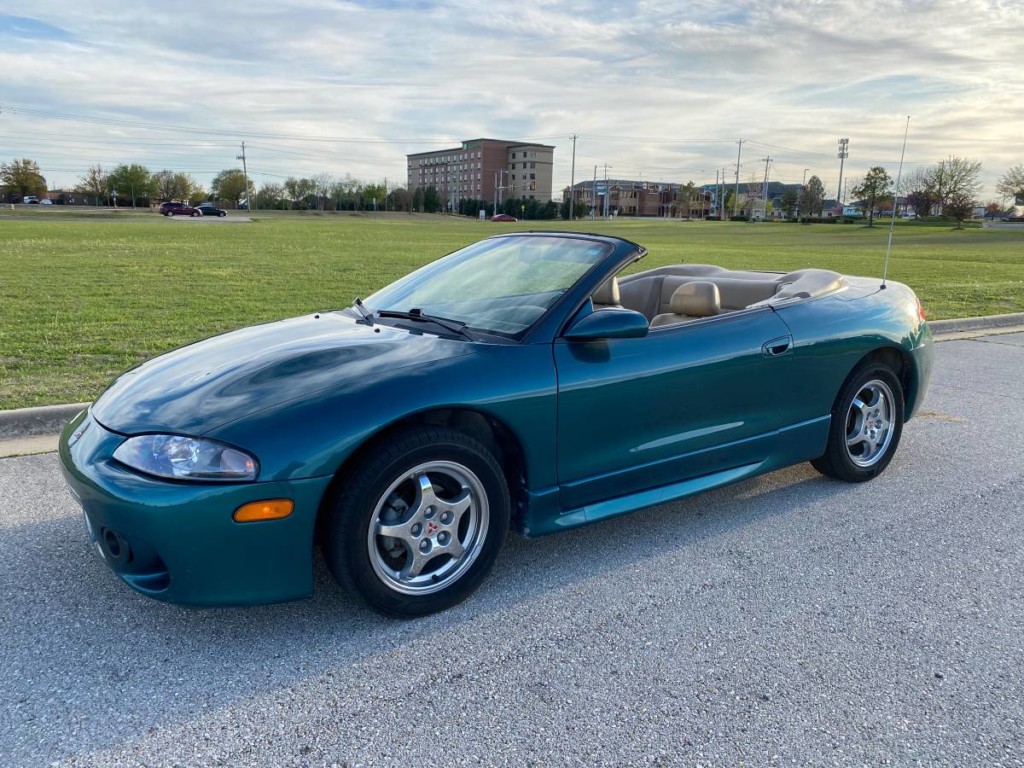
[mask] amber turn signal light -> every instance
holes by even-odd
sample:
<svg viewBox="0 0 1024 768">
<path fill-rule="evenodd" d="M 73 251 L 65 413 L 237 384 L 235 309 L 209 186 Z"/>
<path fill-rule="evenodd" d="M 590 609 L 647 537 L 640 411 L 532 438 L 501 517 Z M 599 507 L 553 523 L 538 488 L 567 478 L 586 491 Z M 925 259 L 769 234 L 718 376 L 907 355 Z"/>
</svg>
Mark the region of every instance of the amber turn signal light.
<svg viewBox="0 0 1024 768">
<path fill-rule="evenodd" d="M 237 522 L 249 522 L 281 519 L 290 515 L 294 509 L 294 504 L 291 500 L 283 499 L 274 499 L 247 503 L 236 510 L 233 515 L 233 519 Z"/>
</svg>

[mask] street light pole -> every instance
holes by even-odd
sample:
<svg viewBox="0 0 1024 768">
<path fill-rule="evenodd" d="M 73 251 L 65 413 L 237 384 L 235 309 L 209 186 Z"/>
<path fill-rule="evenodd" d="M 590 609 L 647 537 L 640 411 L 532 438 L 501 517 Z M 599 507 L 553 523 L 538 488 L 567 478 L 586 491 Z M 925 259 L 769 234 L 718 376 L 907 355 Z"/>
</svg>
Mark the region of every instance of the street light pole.
<svg viewBox="0 0 1024 768">
<path fill-rule="evenodd" d="M 576 143 L 578 135 L 574 134 L 572 137 L 573 144 L 572 155 L 571 178 L 570 189 L 569 219 L 571 221 L 575 219 L 575 198 L 574 200 L 575 191 L 574 187 L 575 183 L 575 165 Z"/>
</svg>

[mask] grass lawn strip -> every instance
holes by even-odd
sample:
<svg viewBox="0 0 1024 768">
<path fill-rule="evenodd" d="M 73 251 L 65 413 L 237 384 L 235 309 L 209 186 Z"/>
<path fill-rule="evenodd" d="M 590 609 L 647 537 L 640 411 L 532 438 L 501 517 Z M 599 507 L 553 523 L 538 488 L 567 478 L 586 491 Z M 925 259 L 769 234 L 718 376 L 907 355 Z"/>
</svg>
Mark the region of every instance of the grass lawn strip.
<svg viewBox="0 0 1024 768">
<path fill-rule="evenodd" d="M 635 269 L 685 262 L 717 264 L 729 268 L 787 271 L 816 266 L 856 275 L 881 275 L 888 228 L 857 225 L 797 225 L 637 220 L 499 224 L 447 217 L 399 214 L 387 216 L 258 216 L 253 223 L 175 221 L 149 214 L 127 214 L 121 219 L 67 220 L 52 216 L 0 217 L 0 409 L 92 400 L 115 375 L 143 360 L 196 339 L 251 324 L 341 306 L 450 251 L 493 233 L 532 229 L 569 229 L 619 235 L 649 247 L 649 255 Z M 1024 232 L 897 225 L 889 277 L 913 286 L 933 319 L 1024 311 Z"/>
</svg>

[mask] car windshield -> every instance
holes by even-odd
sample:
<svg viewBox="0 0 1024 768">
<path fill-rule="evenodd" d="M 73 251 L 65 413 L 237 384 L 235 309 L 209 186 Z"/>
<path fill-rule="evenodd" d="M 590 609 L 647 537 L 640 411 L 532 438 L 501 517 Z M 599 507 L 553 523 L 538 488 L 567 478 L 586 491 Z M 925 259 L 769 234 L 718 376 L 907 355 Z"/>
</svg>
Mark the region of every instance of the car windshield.
<svg viewBox="0 0 1024 768">
<path fill-rule="evenodd" d="M 553 236 L 549 237 L 526 236 L 488 239 L 471 245 L 423 267 L 368 297 L 362 304 L 373 313 L 385 310 L 404 312 L 417 308 L 424 314 L 465 323 L 470 328 L 514 337 L 540 319 L 570 287 L 611 251 L 610 245 L 592 240 Z"/>
</svg>

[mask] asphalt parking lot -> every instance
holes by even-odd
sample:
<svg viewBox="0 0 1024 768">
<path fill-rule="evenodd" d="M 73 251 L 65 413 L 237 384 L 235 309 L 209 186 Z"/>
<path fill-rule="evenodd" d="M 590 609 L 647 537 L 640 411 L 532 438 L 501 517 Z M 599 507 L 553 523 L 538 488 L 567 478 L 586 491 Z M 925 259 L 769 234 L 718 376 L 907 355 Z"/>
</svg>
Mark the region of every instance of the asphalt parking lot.
<svg viewBox="0 0 1024 768">
<path fill-rule="evenodd" d="M 490 580 L 465 604 L 447 613 L 408 623 L 382 619 L 339 593 L 321 567 L 313 600 L 256 609 L 186 610 L 149 601 L 119 583 L 87 545 L 80 514 L 63 487 L 54 454 L 0 460 L 0 530 L 0 766 L 456 766 L 710 766 L 835 765 L 1024 766 L 1024 381 L 1024 333 L 939 343 L 935 377 L 922 415 L 907 426 L 900 451 L 886 475 L 857 487 L 825 480 L 805 464 L 688 500 L 545 539 L 510 539 Z"/>
</svg>

